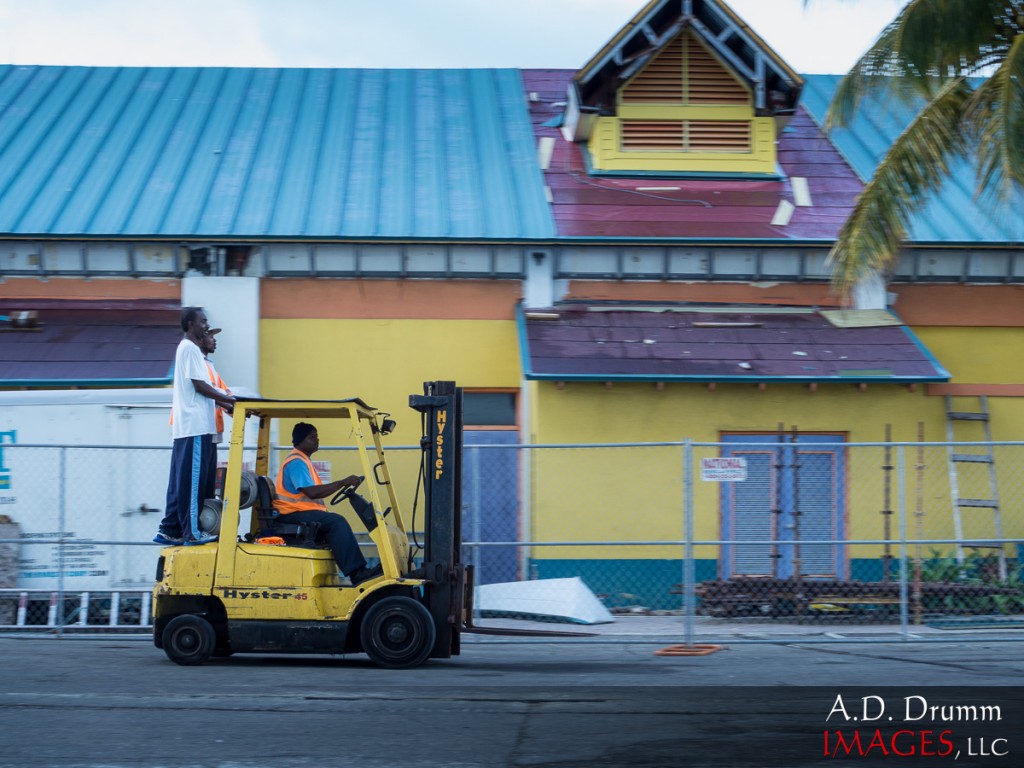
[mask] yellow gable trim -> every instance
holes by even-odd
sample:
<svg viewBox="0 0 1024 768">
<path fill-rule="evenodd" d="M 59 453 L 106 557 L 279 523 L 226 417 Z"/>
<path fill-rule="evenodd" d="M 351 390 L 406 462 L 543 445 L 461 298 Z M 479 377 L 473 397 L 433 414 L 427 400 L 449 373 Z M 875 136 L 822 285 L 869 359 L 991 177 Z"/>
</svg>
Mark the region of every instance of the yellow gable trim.
<svg viewBox="0 0 1024 768">
<path fill-rule="evenodd" d="M 749 173 L 770 174 L 776 171 L 775 124 L 773 118 L 756 118 L 735 122 L 749 127 L 749 144 L 745 151 L 660 151 L 656 149 L 624 149 L 622 122 L 618 117 L 602 117 L 597 120 L 588 146 L 594 169 L 613 171 L 722 173 Z M 714 141 L 708 141 L 705 133 L 702 146 L 714 145 Z M 723 130 L 723 147 L 730 132 Z"/>
</svg>

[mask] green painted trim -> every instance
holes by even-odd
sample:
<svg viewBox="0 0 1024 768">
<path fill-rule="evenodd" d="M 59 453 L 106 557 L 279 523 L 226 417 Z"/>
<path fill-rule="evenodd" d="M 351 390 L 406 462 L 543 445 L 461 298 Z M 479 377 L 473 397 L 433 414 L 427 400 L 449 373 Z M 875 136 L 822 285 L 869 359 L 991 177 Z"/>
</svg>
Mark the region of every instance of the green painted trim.
<svg viewBox="0 0 1024 768">
<path fill-rule="evenodd" d="M 166 378 L 102 379 L 0 379 L 0 388 L 22 388 L 29 387 L 36 388 L 59 389 L 84 387 L 107 388 L 130 388 L 137 387 L 142 388 L 167 386 L 173 384 L 173 376 Z"/>
<path fill-rule="evenodd" d="M 526 330 L 525 314 L 523 308 L 522 299 L 516 304 L 516 321 L 521 369 L 525 378 L 529 379 L 533 378 L 532 369 Z"/>
<path fill-rule="evenodd" d="M 692 246 L 702 245 L 740 244 L 745 246 L 764 247 L 782 247 L 809 246 L 830 248 L 835 241 L 835 238 L 809 239 L 787 239 L 783 237 L 770 239 L 760 238 L 712 237 L 689 238 L 681 237 L 656 237 L 646 238 L 626 237 L 562 236 L 551 244 L 586 244 L 609 245 L 631 244 L 636 245 L 669 245 L 676 244 Z"/>
<path fill-rule="evenodd" d="M 605 375 L 583 374 L 542 374 L 524 371 L 524 375 L 528 380 L 547 381 L 582 381 L 603 382 L 610 381 L 633 382 L 680 382 L 703 383 L 744 383 L 748 384 L 769 383 L 840 383 L 845 384 L 868 383 L 909 384 L 924 383 L 941 383 L 948 382 L 952 376 L 940 366 L 936 367 L 943 372 L 941 376 L 900 377 L 880 375 L 834 376 L 767 376 L 761 377 L 733 375 L 649 375 L 611 374 Z"/>
</svg>

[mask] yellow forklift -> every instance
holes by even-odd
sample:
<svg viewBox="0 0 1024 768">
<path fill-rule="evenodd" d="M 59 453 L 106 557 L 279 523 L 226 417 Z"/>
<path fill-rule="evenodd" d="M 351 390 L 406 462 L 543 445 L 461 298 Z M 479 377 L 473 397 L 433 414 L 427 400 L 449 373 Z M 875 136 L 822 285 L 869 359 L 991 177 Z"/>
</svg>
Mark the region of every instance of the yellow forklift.
<svg viewBox="0 0 1024 768">
<path fill-rule="evenodd" d="M 424 490 L 423 560 L 416 568 L 410 546 L 411 525 L 402 514 L 380 437 L 394 429 L 394 420 L 360 400 L 314 401 L 239 400 L 235 406 L 228 462 L 220 505 L 205 505 L 203 529 L 220 532 L 219 541 L 197 546 L 164 548 L 159 558 L 153 595 L 154 644 L 177 664 L 192 665 L 236 653 L 365 653 L 378 665 L 389 668 L 413 668 L 429 658 L 446 658 L 460 653 L 460 633 L 466 631 L 496 634 L 570 635 L 581 634 L 477 627 L 472 621 L 473 567 L 461 564 L 462 391 L 452 382 L 425 382 L 423 395 L 411 395 L 409 406 L 420 414 L 423 426 L 420 478 Z M 383 574 L 352 587 L 339 573 L 331 552 L 314 544 L 315 533 L 302 526 L 284 526 L 274 521 L 270 488 L 271 423 L 274 419 L 313 421 L 322 429 L 329 422 L 347 424 L 365 478 L 371 478 L 364 496 L 351 487 L 340 490 L 330 504 L 348 500 L 376 547 Z M 259 421 L 255 473 L 243 472 L 244 428 L 250 416 Z M 248 535 L 236 536 L 242 512 L 249 509 Z"/>
</svg>

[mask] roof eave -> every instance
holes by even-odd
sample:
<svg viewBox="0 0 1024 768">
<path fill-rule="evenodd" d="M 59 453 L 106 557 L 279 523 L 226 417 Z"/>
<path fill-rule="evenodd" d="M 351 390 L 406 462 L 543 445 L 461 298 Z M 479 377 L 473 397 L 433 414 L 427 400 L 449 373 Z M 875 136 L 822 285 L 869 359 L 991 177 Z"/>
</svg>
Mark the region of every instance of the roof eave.
<svg viewBox="0 0 1024 768">
<path fill-rule="evenodd" d="M 80 379 L 0 379 L 0 388 L 10 389 L 33 388 L 67 389 L 72 388 L 92 388 L 96 387 L 111 388 L 163 387 L 173 384 L 173 376 L 163 378 Z"/>
<path fill-rule="evenodd" d="M 705 375 L 613 374 L 573 374 L 539 373 L 530 371 L 524 374 L 526 380 L 547 381 L 616 382 L 662 382 L 713 383 L 734 384 L 738 383 L 755 384 L 767 383 L 788 384 L 830 383 L 843 384 L 866 384 L 871 383 L 904 385 L 924 383 L 941 383 L 948 382 L 952 376 L 944 375 L 911 377 L 905 376 L 751 376 Z"/>
<path fill-rule="evenodd" d="M 629 68 L 619 49 L 628 46 L 634 35 L 644 35 L 651 48 L 634 59 L 632 66 L 649 58 L 684 28 L 690 27 L 738 72 L 759 88 L 764 88 L 764 68 L 770 68 L 791 94 L 787 111 L 796 108 L 805 80 L 791 67 L 731 9 L 718 0 L 705 0 L 703 21 L 690 0 L 672 0 L 680 5 L 677 21 L 670 26 L 659 30 L 652 26 L 660 11 L 671 0 L 651 0 L 607 43 L 574 74 L 572 82 L 577 87 L 590 83 L 612 62 L 622 72 Z M 711 20 L 729 27 L 729 37 L 735 36 L 755 52 L 756 62 L 752 64 L 744 63 L 723 41 L 724 34 L 716 35 L 702 22 Z M 766 94 L 761 90 L 755 96 L 755 106 L 759 109 L 766 107 Z M 584 101 L 590 103 L 589 95 Z"/>
<path fill-rule="evenodd" d="M 662 0 L 651 0 L 636 13 L 605 45 L 585 63 L 573 77 L 573 82 L 579 82 L 586 79 L 592 69 L 596 68 L 629 33 L 639 26 L 654 8 L 661 4 Z"/>
</svg>

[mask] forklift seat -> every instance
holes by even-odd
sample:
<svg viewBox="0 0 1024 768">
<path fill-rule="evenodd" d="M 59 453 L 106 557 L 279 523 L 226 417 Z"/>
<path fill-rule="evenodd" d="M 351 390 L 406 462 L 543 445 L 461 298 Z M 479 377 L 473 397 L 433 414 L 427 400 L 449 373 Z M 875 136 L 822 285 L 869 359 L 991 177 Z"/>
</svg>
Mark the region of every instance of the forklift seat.
<svg viewBox="0 0 1024 768">
<path fill-rule="evenodd" d="M 268 477 L 258 475 L 256 479 L 257 497 L 255 504 L 261 535 L 274 535 L 279 536 L 285 540 L 286 544 L 307 547 L 317 547 L 315 540 L 320 527 L 318 523 L 288 523 L 281 520 L 279 515 L 273 506 L 274 488 Z"/>
</svg>

